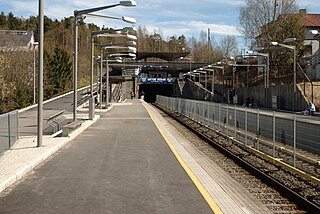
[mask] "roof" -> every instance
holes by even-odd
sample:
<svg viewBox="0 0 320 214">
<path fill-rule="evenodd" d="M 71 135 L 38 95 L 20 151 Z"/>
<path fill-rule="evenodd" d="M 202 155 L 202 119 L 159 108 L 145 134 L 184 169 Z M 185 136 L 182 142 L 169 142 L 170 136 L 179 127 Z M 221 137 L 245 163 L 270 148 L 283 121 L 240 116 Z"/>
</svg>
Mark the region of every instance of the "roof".
<svg viewBox="0 0 320 214">
<path fill-rule="evenodd" d="M 304 25 L 306 27 L 320 27 L 320 14 L 305 14 L 304 17 L 305 22 Z"/>
<path fill-rule="evenodd" d="M 159 58 L 167 61 L 171 61 L 181 58 L 179 57 L 184 57 L 191 53 L 189 52 L 146 52 L 140 51 L 138 52 L 137 53 L 137 60 L 140 60 L 153 57 L 154 58 Z"/>
<path fill-rule="evenodd" d="M 8 30 L 0 30 L 0 48 L 19 49 L 29 49 L 34 41 L 33 32 L 31 31 L 26 31 Z"/>
</svg>

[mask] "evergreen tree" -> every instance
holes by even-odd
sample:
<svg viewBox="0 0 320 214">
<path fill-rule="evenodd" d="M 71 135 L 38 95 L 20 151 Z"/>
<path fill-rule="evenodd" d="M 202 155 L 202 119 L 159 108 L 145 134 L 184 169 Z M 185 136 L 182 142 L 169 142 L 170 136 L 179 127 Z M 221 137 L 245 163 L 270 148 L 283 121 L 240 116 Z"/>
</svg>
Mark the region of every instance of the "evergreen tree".
<svg viewBox="0 0 320 214">
<path fill-rule="evenodd" d="M 0 16 L 0 29 L 6 29 L 7 23 L 7 19 L 3 11 L 2 13 L 1 11 Z"/>
<path fill-rule="evenodd" d="M 49 86 L 46 91 L 46 95 L 50 97 L 50 96 L 58 94 L 67 90 L 71 82 L 72 72 L 72 62 L 70 62 L 70 58 L 67 52 L 67 51 L 64 50 L 60 48 L 55 48 L 54 51 L 53 55 L 48 57 L 48 78 Z"/>
<path fill-rule="evenodd" d="M 22 22 L 21 19 L 14 16 L 14 15 L 11 11 L 7 16 L 7 20 L 9 29 L 12 30 L 19 30 L 22 25 L 21 26 Z"/>
</svg>

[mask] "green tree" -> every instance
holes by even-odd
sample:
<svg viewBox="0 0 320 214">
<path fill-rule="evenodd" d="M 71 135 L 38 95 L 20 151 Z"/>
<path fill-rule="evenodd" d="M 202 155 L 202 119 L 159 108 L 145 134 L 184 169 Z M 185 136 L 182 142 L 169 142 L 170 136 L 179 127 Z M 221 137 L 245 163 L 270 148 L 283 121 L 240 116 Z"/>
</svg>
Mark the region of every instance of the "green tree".
<svg viewBox="0 0 320 214">
<path fill-rule="evenodd" d="M 284 0 L 280 1 L 276 0 L 262 0 L 246 0 L 244 6 L 241 7 L 240 12 L 239 18 L 240 22 L 240 26 L 239 30 L 242 33 L 252 46 L 258 45 L 258 46 L 266 48 L 270 48 L 270 42 L 275 41 L 282 42 L 284 38 L 293 37 L 301 38 L 301 34 L 302 23 L 298 21 L 301 20 L 301 16 L 299 16 L 296 0 Z"/>
<path fill-rule="evenodd" d="M 22 24 L 22 22 L 20 18 L 15 17 L 13 13 L 12 12 L 8 12 L 10 13 L 7 16 L 7 20 L 9 29 L 12 30 L 19 30 L 21 28 Z"/>
<path fill-rule="evenodd" d="M 270 51 L 273 48 L 270 42 L 276 42 L 283 43 L 284 39 L 293 37 L 297 39 L 298 42 L 294 43 L 298 52 L 298 57 L 304 51 L 303 42 L 305 35 L 305 30 L 303 24 L 304 18 L 304 14 L 298 12 L 297 0 L 268 0 L 270 1 L 262 0 L 246 0 L 244 5 L 240 10 L 240 31 L 244 35 L 250 46 L 250 48 L 255 48 L 257 47 L 269 51 L 270 56 L 270 67 L 271 65 L 270 76 L 271 80 L 275 83 L 291 83 L 293 78 L 292 63 L 293 65 L 293 53 L 286 49 L 282 51 L 279 50 L 275 51 Z"/>
<path fill-rule="evenodd" d="M 55 48 L 53 53 L 52 55 L 48 57 L 48 62 L 47 66 L 48 70 L 48 81 L 49 85 L 46 89 L 46 96 L 50 97 L 52 96 L 60 93 L 66 91 L 71 82 L 72 72 L 72 63 L 70 62 L 70 58 L 67 52 L 67 51 L 64 50 L 60 48 Z"/>
<path fill-rule="evenodd" d="M 1 11 L 0 16 L 0 29 L 6 29 L 7 27 L 7 19 L 3 11 L 2 13 Z"/>
<path fill-rule="evenodd" d="M 38 32 L 37 21 L 37 17 L 35 16 L 31 16 L 25 20 L 25 30 L 33 31 L 34 33 L 35 38 L 38 38 L 38 34 L 37 30 Z"/>
</svg>

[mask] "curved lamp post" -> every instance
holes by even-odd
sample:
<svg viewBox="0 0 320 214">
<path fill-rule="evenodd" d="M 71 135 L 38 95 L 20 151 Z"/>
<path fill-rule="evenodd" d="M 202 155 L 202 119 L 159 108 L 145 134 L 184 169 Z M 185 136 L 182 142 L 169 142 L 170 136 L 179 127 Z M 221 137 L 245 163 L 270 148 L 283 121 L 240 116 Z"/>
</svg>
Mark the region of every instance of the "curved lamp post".
<svg viewBox="0 0 320 214">
<path fill-rule="evenodd" d="M 191 56 L 190 58 L 182 57 L 180 57 L 180 60 L 188 60 L 189 62 L 189 72 L 191 72 L 192 68 L 191 64 L 192 62 Z"/>
<path fill-rule="evenodd" d="M 296 51 L 296 47 L 294 46 L 283 44 L 276 42 L 271 42 L 271 45 L 276 46 L 278 45 L 279 46 L 289 49 L 293 51 L 294 59 L 294 69 L 293 67 L 294 71 L 294 96 L 293 103 L 294 101 L 293 108 L 293 112 L 296 108 L 296 81 L 297 83 L 296 76 L 296 54 L 297 56 Z M 285 42 L 289 42 L 287 41 L 285 40 Z"/>
<path fill-rule="evenodd" d="M 102 34 L 98 36 L 109 37 L 119 38 L 120 37 L 135 40 L 137 40 L 137 37 L 135 35 L 127 34 Z M 103 59 L 103 48 L 108 47 L 106 46 L 112 47 L 112 45 L 116 47 L 117 46 L 119 46 L 119 44 L 104 44 L 106 45 L 101 45 L 100 49 L 100 53 L 101 59 Z M 102 62 L 103 60 L 101 60 L 100 67 L 100 80 L 102 84 L 102 73 L 103 66 Z M 101 83 L 100 86 L 100 95 L 102 95 L 102 85 Z M 101 108 L 102 100 L 102 96 L 100 96 L 100 110 Z M 133 41 L 130 41 L 131 44 L 133 44 Z M 107 64 L 107 69 L 108 69 L 108 65 Z M 107 76 L 108 74 L 108 70 L 107 71 Z M 128 46 L 128 43 L 127 44 Z"/>
<path fill-rule="evenodd" d="M 33 104 L 37 103 L 36 102 L 36 53 L 35 55 L 36 50 L 36 46 L 40 45 L 39 44 L 38 42 L 34 42 L 33 45 Z"/>
<path fill-rule="evenodd" d="M 215 72 L 214 74 L 216 68 L 217 69 L 221 69 L 222 71 L 223 76 L 224 74 L 224 68 L 223 66 L 211 65 L 213 64 L 207 66 L 210 68 L 214 68 L 213 69 L 209 69 L 207 70 L 212 70 L 212 75 L 211 90 L 213 97 L 214 95 L 214 84 Z M 224 93 L 223 91 L 223 95 L 224 96 Z M 225 98 L 223 97 L 223 99 Z M 224 83 L 224 80 L 223 81 Z"/>
<path fill-rule="evenodd" d="M 109 56 L 107 52 L 106 55 L 106 85 L 107 89 L 106 98 L 106 108 L 108 105 L 109 100 L 109 96 L 110 94 L 108 93 L 109 81 Z M 113 45 L 108 45 L 102 48 L 107 49 L 127 49 L 127 53 L 131 53 L 135 54 L 136 53 L 136 49 L 135 47 L 127 46 L 128 47 L 116 45 L 112 46 Z M 100 96 L 100 100 L 102 104 L 102 96 Z M 102 85 L 101 83 L 100 85 Z M 102 81 L 102 78 L 101 79 Z M 101 108 L 101 105 L 100 106 Z"/>
<path fill-rule="evenodd" d="M 268 53 L 262 53 L 255 51 L 250 51 L 250 49 L 247 53 L 258 56 L 261 56 L 266 58 L 265 76 L 264 81 L 265 93 L 264 91 L 265 95 L 264 94 L 265 98 L 265 104 L 266 108 L 268 106 L 267 103 L 267 99 L 268 95 L 267 97 L 267 91 L 269 87 L 269 82 L 270 66 L 269 68 L 270 64 L 269 55 Z M 248 70 L 247 72 L 247 80 L 248 78 Z M 248 81 L 247 83 L 247 89 L 248 87 Z M 248 68 L 249 70 L 249 67 Z"/>
<path fill-rule="evenodd" d="M 37 147 L 41 147 L 42 145 L 43 131 L 43 65 L 44 61 L 43 57 L 44 39 L 44 0 L 39 0 L 39 12 L 38 17 L 39 15 L 38 22 L 39 20 L 38 31 L 39 32 L 38 39 L 39 44 L 38 49 L 38 99 L 37 120 Z"/>
<path fill-rule="evenodd" d="M 205 68 L 200 68 L 196 70 L 195 69 L 194 73 L 199 73 L 199 83 L 200 81 L 201 74 L 204 74 L 205 78 L 205 89 L 207 89 L 207 74 L 206 70 L 203 69 Z"/>
<path fill-rule="evenodd" d="M 250 51 L 246 52 L 252 55 L 261 56 L 266 58 L 266 75 L 265 84 L 265 88 L 269 88 L 269 76 L 270 70 L 269 66 L 270 66 L 269 54 L 267 53 L 261 53 L 256 51 L 252 51 L 248 50 Z"/>
<path fill-rule="evenodd" d="M 133 7 L 137 5 L 135 1 L 129 0 L 131 1 L 120 1 L 119 3 L 111 5 L 93 8 L 81 10 L 75 10 L 74 13 L 74 56 L 73 77 L 73 87 L 74 91 L 73 108 L 73 121 L 77 121 L 77 71 L 78 65 L 77 61 L 78 57 L 78 21 L 85 15 L 89 15 L 94 16 L 93 12 L 95 12 L 115 7 L 120 6 Z"/>
<path fill-rule="evenodd" d="M 110 29 L 106 30 L 98 31 L 91 32 L 91 63 L 90 82 L 90 89 L 89 108 L 89 120 L 93 120 L 94 116 L 94 104 L 93 87 L 93 83 L 94 57 L 94 37 L 104 36 L 105 35 L 110 35 L 108 34 L 115 35 L 122 35 L 120 34 L 112 34 L 113 33 L 118 32 L 122 32 L 127 31 L 125 32 L 132 31 L 136 31 L 136 28 L 134 27 L 125 27 L 121 29 Z M 131 24 L 133 20 L 131 17 L 129 20 Z"/>
</svg>

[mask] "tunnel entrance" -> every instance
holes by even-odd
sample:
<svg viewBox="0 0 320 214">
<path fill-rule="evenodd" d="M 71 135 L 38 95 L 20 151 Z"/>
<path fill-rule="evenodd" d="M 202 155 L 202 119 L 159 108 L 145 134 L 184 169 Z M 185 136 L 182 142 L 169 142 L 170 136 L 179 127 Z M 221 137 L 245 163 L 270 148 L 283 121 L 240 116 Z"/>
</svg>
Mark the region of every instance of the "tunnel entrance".
<svg viewBox="0 0 320 214">
<path fill-rule="evenodd" d="M 156 95 L 160 95 L 167 96 L 171 97 L 173 94 L 173 84 L 140 84 L 139 87 L 139 96 L 143 90 L 145 94 L 144 99 L 147 102 L 152 103 L 156 101 Z"/>
</svg>

